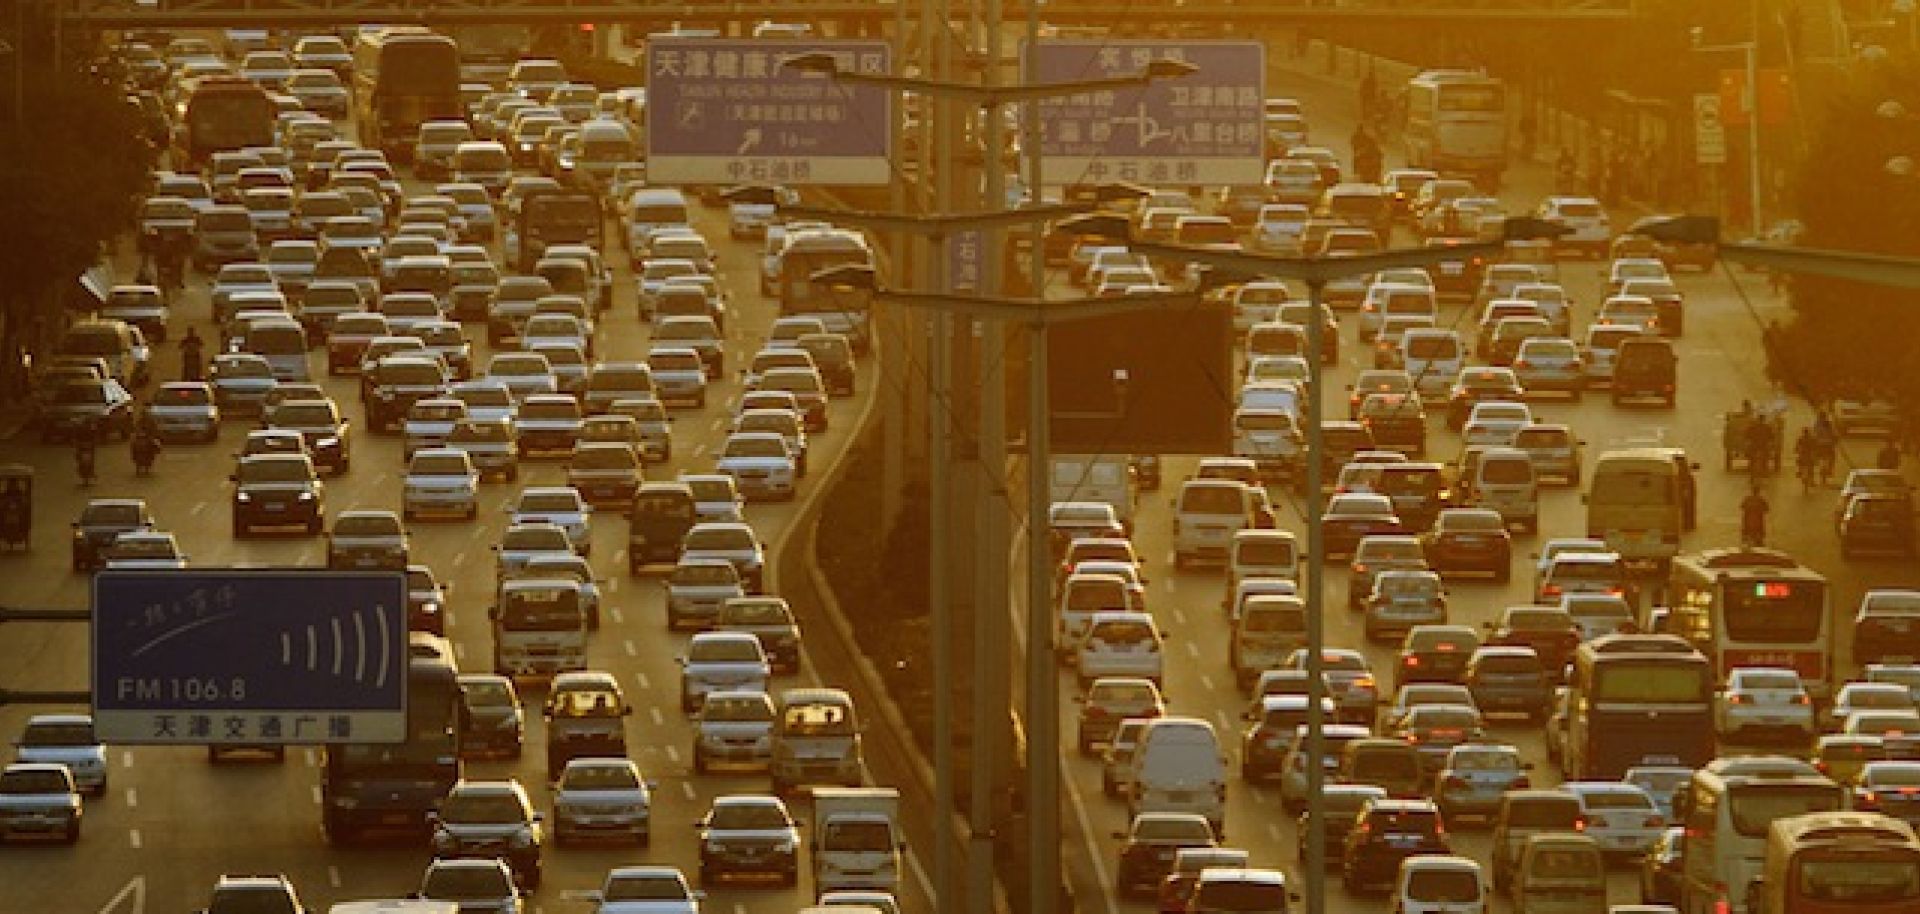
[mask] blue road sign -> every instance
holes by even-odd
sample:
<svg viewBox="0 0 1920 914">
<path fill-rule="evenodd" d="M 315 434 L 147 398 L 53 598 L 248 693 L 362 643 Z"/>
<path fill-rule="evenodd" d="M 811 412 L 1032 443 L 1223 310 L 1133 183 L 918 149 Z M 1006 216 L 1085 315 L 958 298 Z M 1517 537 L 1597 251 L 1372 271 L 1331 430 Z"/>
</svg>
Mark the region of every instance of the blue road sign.
<svg viewBox="0 0 1920 914">
<path fill-rule="evenodd" d="M 1067 82 L 1137 74 L 1156 58 L 1175 58 L 1194 64 L 1199 69 L 1188 76 L 1159 80 L 1145 87 L 1095 91 L 1039 102 L 1043 186 L 1129 181 L 1151 184 L 1259 184 L 1264 178 L 1263 104 L 1265 89 L 1264 47 L 1255 41 L 1042 40 L 1026 77 L 1026 82 Z"/>
<path fill-rule="evenodd" d="M 790 185 L 884 185 L 895 179 L 890 164 L 891 91 L 885 88 L 836 82 L 825 75 L 782 70 L 781 61 L 796 54 L 825 52 L 835 55 L 843 69 L 875 73 L 891 73 L 890 49 L 885 41 L 836 39 L 782 40 L 654 37 L 648 43 L 648 171 L 650 180 L 662 183 L 768 183 Z"/>
<path fill-rule="evenodd" d="M 405 736 L 408 652 L 406 583 L 404 572 L 196 569 L 173 571 L 104 571 L 93 578 L 92 685 L 96 730 L 105 742 L 127 744 L 284 744 L 401 742 Z"/>
</svg>

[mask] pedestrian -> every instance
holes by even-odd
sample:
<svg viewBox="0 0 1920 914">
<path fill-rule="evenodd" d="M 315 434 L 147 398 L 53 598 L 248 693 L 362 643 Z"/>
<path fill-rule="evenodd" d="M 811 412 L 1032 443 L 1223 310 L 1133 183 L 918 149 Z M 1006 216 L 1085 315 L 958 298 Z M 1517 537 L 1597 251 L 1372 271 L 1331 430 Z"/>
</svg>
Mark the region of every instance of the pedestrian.
<svg viewBox="0 0 1920 914">
<path fill-rule="evenodd" d="M 180 344 L 182 359 L 182 379 L 186 381 L 202 381 L 204 376 L 204 342 L 197 332 L 197 328 L 189 327 Z"/>
<path fill-rule="evenodd" d="M 1770 508 L 1757 480 L 1740 504 L 1742 537 L 1743 545 L 1751 547 L 1764 545 L 1766 521 Z"/>
<path fill-rule="evenodd" d="M 1803 485 L 1803 491 L 1810 490 L 1813 486 L 1818 458 L 1818 444 L 1811 426 L 1802 430 L 1795 442 L 1796 471 Z"/>
</svg>

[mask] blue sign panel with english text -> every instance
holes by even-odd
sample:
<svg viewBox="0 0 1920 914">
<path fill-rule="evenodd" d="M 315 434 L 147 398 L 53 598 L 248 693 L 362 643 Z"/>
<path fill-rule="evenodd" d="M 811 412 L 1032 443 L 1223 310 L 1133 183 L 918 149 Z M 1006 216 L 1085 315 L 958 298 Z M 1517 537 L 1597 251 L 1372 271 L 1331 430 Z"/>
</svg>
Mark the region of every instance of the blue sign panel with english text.
<svg viewBox="0 0 1920 914">
<path fill-rule="evenodd" d="M 824 39 L 791 40 L 658 37 L 650 39 L 647 50 L 648 174 L 651 181 L 667 184 L 885 185 L 894 179 L 890 159 L 892 89 L 835 80 L 828 75 L 783 69 L 782 62 L 795 54 L 831 53 L 842 70 L 890 75 L 890 45 L 878 40 Z"/>
<path fill-rule="evenodd" d="M 398 742 L 404 739 L 408 659 L 407 594 L 404 573 L 285 570 L 104 571 L 93 581 L 92 684 L 96 732 L 104 742 L 128 744 L 285 744 Z"/>
<path fill-rule="evenodd" d="M 1030 83 L 1063 83 L 1136 75 L 1156 58 L 1180 59 L 1198 68 L 1188 75 L 1157 80 L 1147 86 L 1089 91 L 1038 102 L 1043 186 L 1120 182 L 1211 185 L 1258 184 L 1264 179 L 1263 107 L 1265 87 L 1265 51 L 1255 41 L 1043 40 L 1024 79 Z"/>
</svg>

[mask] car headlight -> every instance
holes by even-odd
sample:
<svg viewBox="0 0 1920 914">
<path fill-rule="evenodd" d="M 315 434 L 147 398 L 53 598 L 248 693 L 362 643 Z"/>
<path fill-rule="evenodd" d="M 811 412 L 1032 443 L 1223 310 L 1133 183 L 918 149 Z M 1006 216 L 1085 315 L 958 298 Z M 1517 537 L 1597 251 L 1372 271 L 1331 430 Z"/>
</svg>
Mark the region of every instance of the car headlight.
<svg viewBox="0 0 1920 914">
<path fill-rule="evenodd" d="M 236 502 L 244 504 L 252 501 L 252 497 L 250 493 L 243 491 L 236 493 L 235 498 Z"/>
<path fill-rule="evenodd" d="M 340 443 L 340 438 L 331 436 L 320 438 L 316 441 L 316 446 L 320 448 L 330 448 L 337 447 Z"/>
<path fill-rule="evenodd" d="M 315 498 L 314 493 L 307 491 L 303 491 L 298 494 L 297 499 L 302 502 L 311 501 Z"/>
</svg>

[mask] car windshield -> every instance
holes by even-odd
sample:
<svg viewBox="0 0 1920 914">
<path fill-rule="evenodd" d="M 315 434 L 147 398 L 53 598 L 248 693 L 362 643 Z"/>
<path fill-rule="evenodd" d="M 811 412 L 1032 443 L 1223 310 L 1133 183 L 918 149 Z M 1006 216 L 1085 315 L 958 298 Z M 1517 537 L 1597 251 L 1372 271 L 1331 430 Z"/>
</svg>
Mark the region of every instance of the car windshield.
<svg viewBox="0 0 1920 914">
<path fill-rule="evenodd" d="M 1521 761 L 1516 753 L 1505 751 L 1457 751 L 1450 756 L 1448 767 L 1460 771 L 1497 772 L 1515 772 L 1520 770 Z"/>
<path fill-rule="evenodd" d="M 527 492 L 522 495 L 517 508 L 518 513 L 549 514 L 575 513 L 582 510 L 582 506 L 576 494 L 571 491 L 564 492 Z"/>
<path fill-rule="evenodd" d="M 603 900 L 607 902 L 634 901 L 686 901 L 689 897 L 685 885 L 678 879 L 669 875 L 615 875 L 608 882 L 603 892 Z"/>
<path fill-rule="evenodd" d="M 241 463 L 239 474 L 241 483 L 305 483 L 312 479 L 311 467 L 303 460 L 251 460 Z"/>
<path fill-rule="evenodd" d="M 335 535 L 358 536 L 393 536 L 402 533 L 397 517 L 385 514 L 349 514 L 341 517 L 335 522 L 334 531 Z"/>
<path fill-rule="evenodd" d="M 469 472 L 467 460 L 458 454 L 428 454 L 415 455 L 410 472 L 415 475 L 424 475 L 445 476 L 464 475 Z"/>
<path fill-rule="evenodd" d="M 709 820 L 710 827 L 716 829 L 749 830 L 785 829 L 790 824 L 784 812 L 780 807 L 770 804 L 719 804 L 714 807 Z"/>
<path fill-rule="evenodd" d="M 480 824 L 517 822 L 525 819 L 525 813 L 519 800 L 513 795 L 501 792 L 455 791 L 444 800 L 439 809 L 440 820 L 450 824 Z"/>
<path fill-rule="evenodd" d="M 755 662 L 763 659 L 757 640 L 750 637 L 698 638 L 689 648 L 688 658 L 690 662 Z"/>
<path fill-rule="evenodd" d="M 35 747 L 79 747 L 92 746 L 96 743 L 91 724 L 83 722 L 51 722 L 44 721 L 29 723 L 20 739 L 20 745 Z"/>
<path fill-rule="evenodd" d="M 15 795 L 40 794 L 62 794 L 70 792 L 71 788 L 67 780 L 59 771 L 50 769 L 15 769 L 0 773 L 0 794 Z"/>
<path fill-rule="evenodd" d="M 703 718 L 709 721 L 750 722 L 772 722 L 774 718 L 773 708 L 769 702 L 757 696 L 710 696 L 704 705 Z"/>
<path fill-rule="evenodd" d="M 289 426 L 330 426 L 335 424 L 336 416 L 332 407 L 324 403 L 285 403 L 275 409 L 273 419 L 274 425 Z"/>
<path fill-rule="evenodd" d="M 578 470 L 629 470 L 638 466 L 638 459 L 629 447 L 616 446 L 586 448 L 578 451 L 572 456 L 571 467 Z"/>
<path fill-rule="evenodd" d="M 724 563 L 690 563 L 676 566 L 670 577 L 670 583 L 686 585 L 731 585 L 737 581 L 737 576 L 731 566 Z"/>
<path fill-rule="evenodd" d="M 732 551 L 753 549 L 749 531 L 736 527 L 707 527 L 694 529 L 688 533 L 684 545 L 685 549 L 692 551 Z"/>
<path fill-rule="evenodd" d="M 724 617 L 727 622 L 744 625 L 784 625 L 789 623 L 790 617 L 785 607 L 780 603 L 768 600 L 749 600 L 730 603 L 724 608 Z"/>
<path fill-rule="evenodd" d="M 496 898 L 511 896 L 513 892 L 509 877 L 502 866 L 432 866 L 424 882 L 422 895 L 434 899 Z"/>
<path fill-rule="evenodd" d="M 577 790 L 632 790 L 641 787 L 636 770 L 631 765 L 572 765 L 566 769 L 561 785 L 562 789 Z"/>
<path fill-rule="evenodd" d="M 752 435 L 739 435 L 727 440 L 723 457 L 782 458 L 789 456 L 784 441 L 779 437 Z"/>
<path fill-rule="evenodd" d="M 1406 897 L 1424 902 L 1445 903 L 1471 903 L 1482 899 L 1481 879 L 1471 870 L 1460 868 L 1432 868 L 1422 867 L 1414 870 L 1409 877 L 1406 888 Z"/>
</svg>

